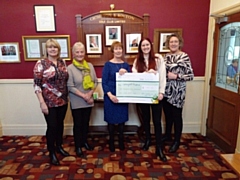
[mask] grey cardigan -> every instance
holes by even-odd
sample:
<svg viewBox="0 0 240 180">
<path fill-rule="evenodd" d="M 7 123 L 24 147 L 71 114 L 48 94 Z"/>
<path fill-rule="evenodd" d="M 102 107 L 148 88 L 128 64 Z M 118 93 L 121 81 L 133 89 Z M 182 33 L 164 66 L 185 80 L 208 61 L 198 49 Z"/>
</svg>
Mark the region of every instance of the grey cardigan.
<svg viewBox="0 0 240 180">
<path fill-rule="evenodd" d="M 83 89 L 83 76 L 81 71 L 72 64 L 71 64 L 66 68 L 68 69 L 69 77 L 67 84 L 69 92 L 69 96 L 71 105 L 71 109 L 75 109 L 82 108 L 91 107 L 95 104 L 88 104 L 82 97 L 78 96 L 75 94 L 77 90 L 81 91 L 82 93 L 86 93 L 90 91 L 90 89 L 86 90 Z M 94 87 L 98 86 L 97 85 L 97 78 L 93 65 L 90 63 L 88 63 L 88 64 L 90 68 L 90 73 L 92 80 L 93 81 L 95 85 Z"/>
</svg>

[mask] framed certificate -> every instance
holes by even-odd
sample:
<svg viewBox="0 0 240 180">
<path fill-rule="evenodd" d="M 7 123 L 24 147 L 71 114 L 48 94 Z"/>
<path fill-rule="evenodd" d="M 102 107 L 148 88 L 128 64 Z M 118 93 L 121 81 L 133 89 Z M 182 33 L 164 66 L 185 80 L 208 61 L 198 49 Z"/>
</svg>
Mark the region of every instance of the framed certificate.
<svg viewBox="0 0 240 180">
<path fill-rule="evenodd" d="M 60 56 L 62 59 L 69 60 L 71 59 L 70 42 L 70 36 L 68 35 L 49 35 L 51 36 L 45 35 L 47 36 L 22 36 L 23 47 L 24 53 L 24 57 L 25 61 L 35 61 L 40 59 L 44 57 L 46 54 L 45 44 L 48 39 L 54 39 L 60 44 L 61 48 L 61 54 Z"/>
<path fill-rule="evenodd" d="M 54 32 L 56 31 L 55 20 L 55 16 L 54 5 L 34 5 L 35 20 L 36 30 L 38 32 Z"/>
<path fill-rule="evenodd" d="M 0 41 L 0 63 L 20 63 L 19 49 L 19 45 L 18 42 L 5 42 L 1 43 Z"/>
</svg>

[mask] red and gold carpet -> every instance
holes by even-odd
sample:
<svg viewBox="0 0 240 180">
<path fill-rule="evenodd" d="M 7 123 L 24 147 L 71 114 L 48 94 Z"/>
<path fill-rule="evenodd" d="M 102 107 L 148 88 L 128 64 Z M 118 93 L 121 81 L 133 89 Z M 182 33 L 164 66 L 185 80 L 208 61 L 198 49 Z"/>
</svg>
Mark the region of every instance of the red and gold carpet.
<svg viewBox="0 0 240 180">
<path fill-rule="evenodd" d="M 87 151 L 83 148 L 85 154 L 83 158 L 79 158 L 75 156 L 73 139 L 72 135 L 64 137 L 64 149 L 72 155 L 67 157 L 58 156 L 62 166 L 51 166 L 49 163 L 48 153 L 46 149 L 46 144 L 44 136 L 6 136 L 0 137 L 0 180 L 28 180 L 32 179 L 41 180 L 47 180 L 58 179 L 65 180 L 86 179 L 91 180 L 95 179 L 102 180 L 165 180 L 169 179 L 204 180 L 218 180 L 229 179 L 234 180 L 239 178 L 223 161 L 220 157 L 221 150 L 213 143 L 204 137 L 198 134 L 183 134 L 180 149 L 174 154 L 166 153 L 168 161 L 164 163 L 155 155 L 155 147 L 153 144 L 148 151 L 141 151 L 142 144 L 137 135 L 125 135 L 125 143 L 126 149 L 121 152 L 118 148 L 116 139 L 116 152 L 110 153 L 107 143 L 108 135 L 89 135 L 89 142 L 96 147 L 91 151 Z M 165 153 L 168 149 L 170 144 L 165 144 Z"/>
</svg>

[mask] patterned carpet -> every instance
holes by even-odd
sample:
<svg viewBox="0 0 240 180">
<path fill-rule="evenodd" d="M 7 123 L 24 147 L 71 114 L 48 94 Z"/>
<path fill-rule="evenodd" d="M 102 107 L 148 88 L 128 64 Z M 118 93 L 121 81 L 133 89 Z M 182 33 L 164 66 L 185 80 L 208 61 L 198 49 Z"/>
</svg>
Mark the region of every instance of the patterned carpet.
<svg viewBox="0 0 240 180">
<path fill-rule="evenodd" d="M 70 157 L 62 157 L 58 154 L 61 166 L 51 166 L 49 163 L 48 153 L 46 149 L 46 144 L 44 136 L 6 136 L 0 137 L 0 180 L 28 180 L 32 179 L 45 180 L 59 179 L 64 180 L 84 179 L 115 180 L 168 180 L 172 179 L 203 180 L 215 180 L 229 179 L 234 180 L 239 178 L 222 160 L 219 155 L 221 151 L 215 144 L 198 134 L 183 134 L 180 148 L 177 152 L 172 154 L 166 153 L 168 162 L 163 163 L 156 157 L 154 144 L 150 147 L 149 151 L 142 151 L 140 148 L 142 145 L 137 135 L 132 134 L 130 135 L 125 135 L 125 142 L 126 148 L 123 152 L 119 150 L 116 142 L 116 152 L 112 153 L 109 152 L 107 143 L 108 135 L 90 135 L 89 140 L 95 147 L 93 151 L 87 151 L 83 148 L 85 154 L 83 158 L 77 158 L 74 151 L 73 136 L 68 136 L 64 137 L 64 149 L 68 151 L 71 155 Z M 164 148 L 167 153 L 170 144 L 166 143 Z"/>
</svg>

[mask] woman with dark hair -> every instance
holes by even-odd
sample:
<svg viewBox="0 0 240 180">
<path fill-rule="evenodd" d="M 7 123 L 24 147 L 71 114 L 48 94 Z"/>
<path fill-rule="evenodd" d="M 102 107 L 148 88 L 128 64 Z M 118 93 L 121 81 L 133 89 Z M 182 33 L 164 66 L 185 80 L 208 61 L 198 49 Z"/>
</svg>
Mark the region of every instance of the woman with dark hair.
<svg viewBox="0 0 240 180">
<path fill-rule="evenodd" d="M 34 74 L 34 89 L 39 101 L 41 110 L 44 115 L 47 125 L 46 136 L 47 144 L 47 148 L 49 152 L 50 163 L 54 165 L 60 165 L 57 157 L 55 151 L 63 156 L 69 156 L 69 153 L 64 150 L 62 146 L 63 140 L 64 120 L 66 113 L 68 105 L 68 91 L 67 86 L 68 74 L 66 65 L 64 60 L 60 58 L 61 48 L 58 42 L 54 39 L 50 39 L 46 41 L 45 49 L 46 47 L 46 56 L 44 59 L 37 61 L 33 70 Z"/>
<path fill-rule="evenodd" d="M 151 109 L 155 135 L 156 141 L 156 155 L 159 156 L 162 161 L 167 161 L 167 159 L 164 153 L 163 152 L 163 147 L 161 142 L 162 130 L 161 123 L 162 101 L 164 95 L 166 82 L 166 77 L 165 64 L 163 59 L 161 55 L 159 54 L 154 55 L 152 43 L 150 39 L 149 38 L 145 38 L 140 41 L 140 43 L 138 49 L 138 55 L 133 64 L 132 71 L 132 72 L 139 73 L 154 73 L 154 74 L 158 73 L 159 75 L 159 92 L 158 97 L 159 103 L 157 104 L 139 104 L 140 109 L 142 113 L 143 124 L 146 138 L 145 142 L 142 148 L 144 151 L 148 150 L 151 144 L 150 121 L 151 116 L 150 113 L 150 109 Z"/>
<path fill-rule="evenodd" d="M 107 62 L 105 64 L 102 73 L 102 85 L 104 93 L 104 121 L 108 122 L 109 140 L 109 149 L 111 152 L 115 152 L 114 139 L 115 125 L 117 124 L 118 128 L 119 138 L 119 147 L 120 151 L 125 149 L 124 143 L 124 139 L 123 135 L 124 127 L 125 122 L 128 121 L 128 104 L 126 103 L 118 103 L 118 100 L 116 96 L 116 74 L 118 71 L 121 76 L 125 73 L 130 71 L 130 68 L 128 64 L 122 60 L 123 52 L 123 46 L 120 42 L 116 41 L 112 43 L 111 47 L 111 51 L 113 54 L 113 58 Z"/>
<path fill-rule="evenodd" d="M 167 75 L 167 80 L 165 93 L 163 101 L 163 108 L 165 116 L 166 122 L 166 127 L 165 134 L 162 139 L 162 141 L 172 141 L 171 133 L 173 124 L 174 126 L 174 141 L 170 148 L 169 148 L 168 152 L 173 153 L 177 151 L 180 145 L 180 140 L 182 132 L 183 124 L 182 114 L 183 106 L 185 101 L 186 87 L 186 81 L 193 80 L 194 76 L 189 56 L 185 52 L 181 51 L 183 44 L 183 38 L 177 34 L 173 34 L 167 37 L 166 46 L 171 51 L 165 55 L 165 60 Z"/>
</svg>

